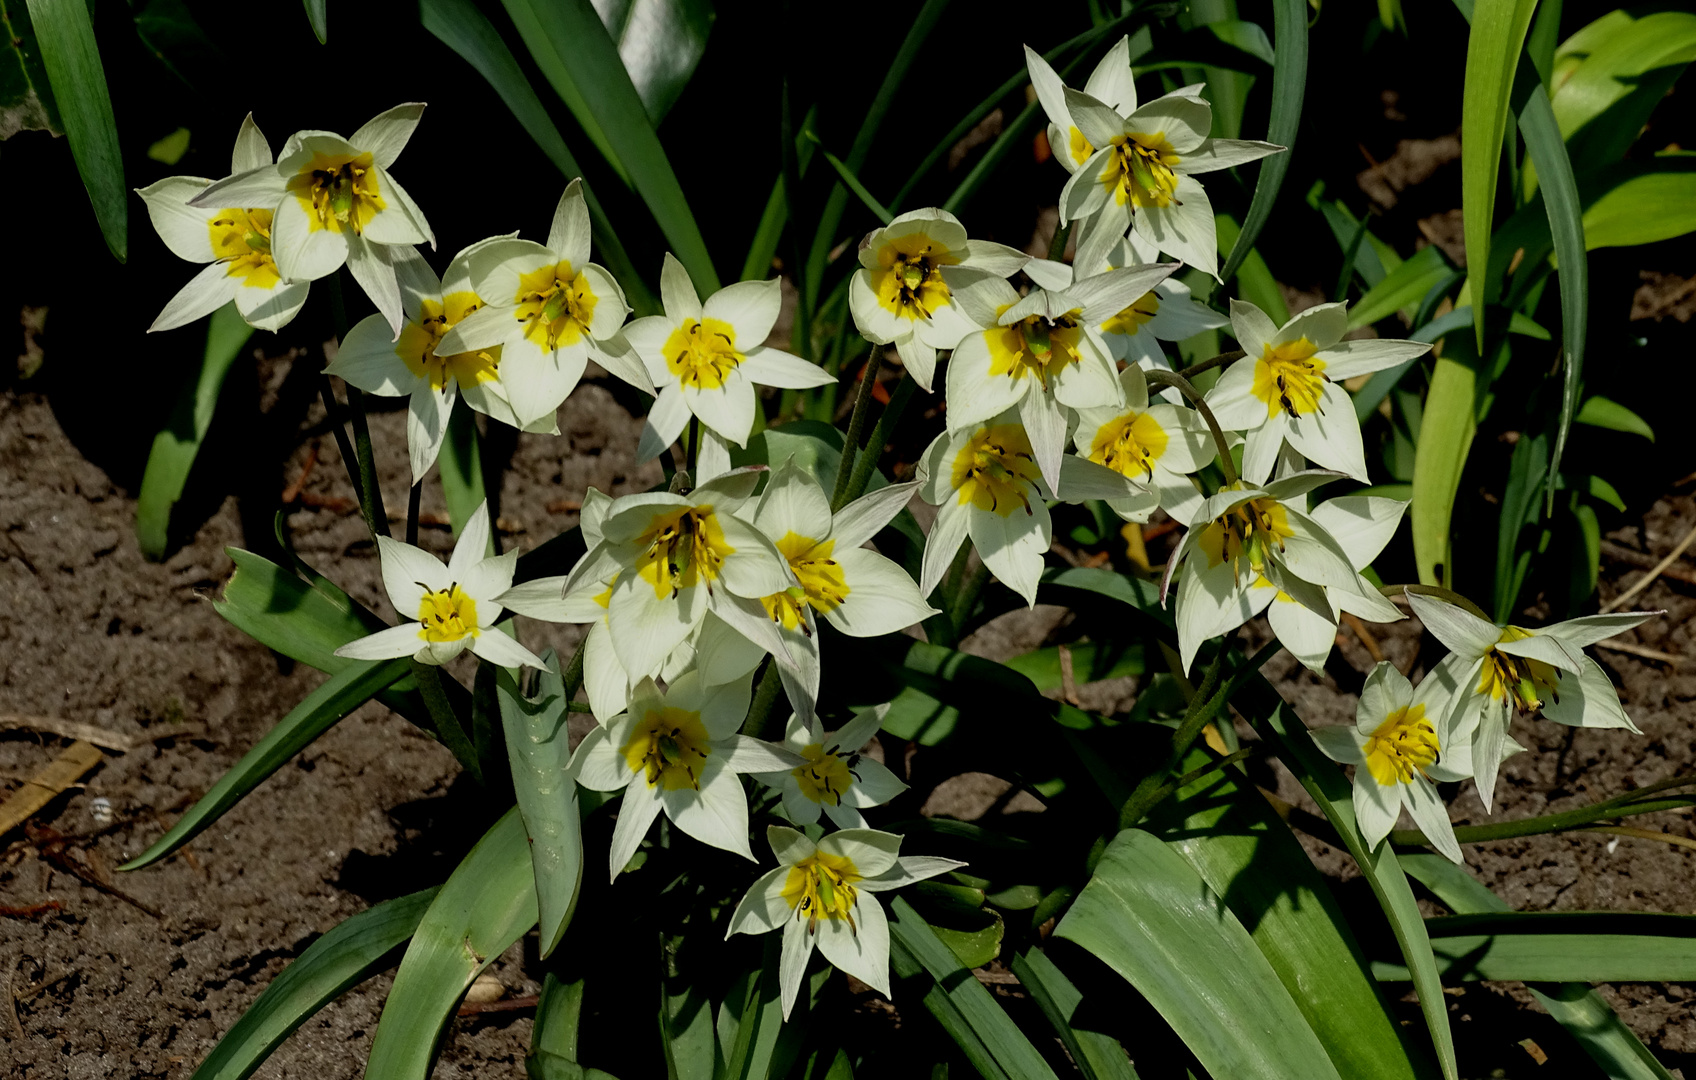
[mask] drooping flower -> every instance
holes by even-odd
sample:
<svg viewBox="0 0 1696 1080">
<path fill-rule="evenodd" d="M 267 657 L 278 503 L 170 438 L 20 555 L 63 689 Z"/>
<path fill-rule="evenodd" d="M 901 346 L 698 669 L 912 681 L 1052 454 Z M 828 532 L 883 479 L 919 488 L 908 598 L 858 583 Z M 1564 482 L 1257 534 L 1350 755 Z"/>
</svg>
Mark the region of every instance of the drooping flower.
<svg viewBox="0 0 1696 1080">
<path fill-rule="evenodd" d="M 1661 612 L 1627 612 L 1586 616 L 1538 628 L 1497 625 L 1441 598 L 1409 592 L 1408 599 L 1417 618 L 1451 652 L 1426 679 L 1441 678 L 1456 689 L 1455 729 L 1471 732 L 1477 788 L 1486 810 L 1491 810 L 1499 763 L 1520 748 L 1508 734 L 1515 712 L 1540 713 L 1544 718 L 1569 726 L 1639 730 L 1622 708 L 1617 693 L 1604 670 L 1581 650 L 1633 628 Z"/>
<path fill-rule="evenodd" d="M 1383 339 L 1341 340 L 1347 329 L 1346 304 L 1324 304 L 1305 310 L 1279 328 L 1255 305 L 1233 299 L 1231 306 L 1232 332 L 1247 355 L 1229 366 L 1205 398 L 1222 427 L 1248 433 L 1243 455 L 1243 476 L 1251 482 L 1260 482 L 1271 475 L 1280 447 L 1286 443 L 1318 466 L 1342 472 L 1364 483 L 1368 478 L 1359 424 L 1350 395 L 1340 385 L 1342 380 L 1387 368 L 1422 355 L 1431 347 L 1421 342 Z"/>
<path fill-rule="evenodd" d="M 546 246 L 514 237 L 495 238 L 477 246 L 468 268 L 472 288 L 487 304 L 448 330 L 437 347 L 453 355 L 501 347 L 501 377 L 518 418 L 524 426 L 552 413 L 577 385 L 591 358 L 612 374 L 644 392 L 652 392 L 652 381 L 618 334 L 630 310 L 616 281 L 605 269 L 591 262 L 591 226 L 580 178 L 567 185 L 554 214 Z"/>
<path fill-rule="evenodd" d="M 815 733 L 800 715 L 791 716 L 782 745 L 805 758 L 805 764 L 788 770 L 758 776 L 759 781 L 782 792 L 784 810 L 798 826 L 817 824 L 822 811 L 838 829 L 864 828 L 866 823 L 858 811 L 886 803 L 908 787 L 883 765 L 859 752 L 881 727 L 888 705 L 858 710 L 846 726 L 834 732 Z"/>
<path fill-rule="evenodd" d="M 918 473 L 921 497 L 939 508 L 925 545 L 919 592 L 928 597 L 941 580 L 968 536 L 985 565 L 1000 581 L 1033 605 L 1047 552 L 1052 544 L 1052 524 L 1046 500 L 1128 499 L 1137 493 L 1133 483 L 1120 473 L 1074 455 L 1064 455 L 1060 464 L 1058 490 L 1051 489 L 1042 478 L 1029 437 L 1013 413 L 1006 413 L 974 428 L 939 435 L 922 456 Z"/>
<path fill-rule="evenodd" d="M 413 479 L 418 482 L 436 461 L 456 399 L 463 399 L 470 408 L 522 430 L 558 434 L 557 422 L 552 410 L 527 424 L 520 424 L 501 377 L 501 346 L 457 354 L 441 354 L 437 348 L 445 333 L 484 304 L 470 284 L 469 259 L 487 240 L 456 254 L 441 281 L 415 250 L 397 248 L 393 257 L 407 321 L 398 338 L 393 338 L 382 316 L 369 316 L 353 327 L 326 371 L 371 394 L 409 397 L 407 432 Z"/>
<path fill-rule="evenodd" d="M 1090 83 L 1112 100 L 1066 87 L 1045 60 L 1026 47 L 1027 62 L 1039 101 L 1065 142 L 1054 155 L 1073 172 L 1060 197 L 1060 221 L 1088 220 L 1089 237 L 1079 251 L 1106 252 L 1131 227 L 1149 245 L 1208 273 L 1217 276 L 1217 237 L 1212 207 L 1204 189 L 1193 175 L 1243 164 L 1285 149 L 1266 142 L 1210 138 L 1211 108 L 1195 87 L 1186 87 L 1139 106 L 1131 72 L 1123 54 L 1110 53 L 1102 65 L 1116 64 L 1111 72 L 1098 71 Z"/>
<path fill-rule="evenodd" d="M 137 191 L 146 204 L 152 224 L 171 251 L 187 261 L 208 264 L 170 300 L 148 331 L 173 329 L 201 318 L 233 300 L 245 321 L 256 328 L 276 331 L 292 320 L 304 304 L 310 287 L 306 282 L 290 283 L 280 273 L 271 248 L 274 202 L 248 207 L 202 207 L 189 204 L 214 182 L 198 176 L 167 177 Z M 238 132 L 231 164 L 232 176 L 272 165 L 270 146 L 249 113 Z"/>
<path fill-rule="evenodd" d="M 757 880 L 733 912 L 727 936 L 737 933 L 757 934 L 783 929 L 780 969 L 781 997 L 785 1019 L 789 1017 L 815 945 L 832 965 L 888 997 L 889 936 L 886 915 L 880 902 L 868 894 L 896 889 L 966 865 L 937 857 L 899 857 L 901 836 L 868 829 L 852 829 L 831 833 L 815 844 L 800 832 L 780 825 L 770 825 L 766 834 L 779 866 Z"/>
<path fill-rule="evenodd" d="M 442 665 L 467 649 L 482 658 L 503 667 L 546 667 L 538 657 L 495 626 L 504 609 L 497 599 L 512 584 L 518 551 L 492 557 L 485 556 L 491 535 L 486 503 L 481 504 L 467 521 L 447 565 L 416 547 L 385 537 L 377 537 L 384 586 L 402 624 L 348 643 L 335 651 L 337 656 L 362 660 L 386 659 L 411 655 L 421 663 Z"/>
<path fill-rule="evenodd" d="M 278 273 L 287 282 L 309 282 L 336 272 L 344 263 L 397 335 L 405 319 L 389 246 L 407 247 L 436 240 L 422 212 L 389 171 L 408 142 L 424 110 L 423 103 L 406 103 L 377 115 L 347 139 L 328 131 L 306 130 L 291 135 L 275 165 L 267 161 L 211 185 L 189 201 L 193 207 L 250 206 L 274 211 L 270 242 Z"/>
<path fill-rule="evenodd" d="M 714 687 L 704 687 L 696 671 L 681 673 L 663 692 L 648 677 L 638 683 L 627 712 L 592 730 L 575 751 L 570 768 L 579 783 L 593 790 L 625 792 L 609 850 L 609 876 L 614 879 L 629 862 L 656 816 L 663 810 L 675 826 L 704 843 L 751 859 L 747 801 L 738 774 L 797 767 L 804 759 L 784 748 L 737 733 L 751 701 L 751 682 L 747 677 Z"/>
<path fill-rule="evenodd" d="M 625 328 L 624 336 L 644 364 L 658 395 L 648 415 L 638 449 L 638 463 L 652 460 L 678 440 L 692 414 L 727 442 L 744 445 L 752 429 L 756 405 L 755 384 L 802 390 L 835 382 L 834 376 L 800 357 L 762 345 L 779 316 L 781 301 L 779 280 L 741 282 L 724 288 L 702 303 L 685 268 L 668 252 L 662 272 L 662 296 L 666 314 L 638 319 Z"/>
<path fill-rule="evenodd" d="M 1124 401 L 1113 361 L 1097 329 L 1100 323 L 1177 269 L 1177 263 L 1127 268 L 1072 282 L 1070 267 L 1044 260 L 1030 260 L 1025 269 L 1041 285 L 1022 298 L 1006 280 L 988 276 L 957 290 L 959 311 L 980 329 L 964 338 L 955 350 L 947 371 L 948 428 L 951 434 L 974 427 L 1006 411 L 1016 409 L 1029 438 L 1040 472 L 1051 487 L 1057 484 L 1068 431 L 1067 409 L 1120 404 Z"/>
<path fill-rule="evenodd" d="M 1213 460 L 1216 451 L 1205 423 L 1195 410 L 1165 402 L 1150 404 L 1146 380 L 1140 367 L 1132 365 L 1118 375 L 1125 404 L 1078 408 L 1079 422 L 1071 436 L 1079 454 L 1130 479 L 1138 490 L 1131 497 L 1109 500 L 1108 505 L 1126 521 L 1146 521 L 1157 506 L 1178 522 L 1189 523 L 1204 500 L 1191 475 Z"/>
<path fill-rule="evenodd" d="M 970 276 L 1009 277 L 1027 263 L 1029 256 L 1005 245 L 968 238 L 965 228 L 953 214 L 937 208 L 924 208 L 897 216 L 887 225 L 868 234 L 858 252 L 860 268 L 850 282 L 850 309 L 860 333 L 876 344 L 894 344 L 904 366 L 924 390 L 931 391 L 937 351 L 952 349 L 977 327 L 961 317 L 952 300 L 952 286 L 942 272 L 945 267 Z"/>
<path fill-rule="evenodd" d="M 1404 806 L 1435 849 L 1456 863 L 1463 861 L 1459 845 L 1436 783 L 1460 781 L 1471 774 L 1471 758 L 1466 731 L 1457 732 L 1452 719 L 1451 688 L 1428 675 L 1416 689 L 1391 663 L 1379 662 L 1368 676 L 1361 694 L 1355 726 L 1339 725 L 1309 730 L 1319 749 L 1334 760 L 1355 766 L 1353 802 L 1359 832 L 1369 847 L 1376 847 L 1389 834 Z"/>
</svg>

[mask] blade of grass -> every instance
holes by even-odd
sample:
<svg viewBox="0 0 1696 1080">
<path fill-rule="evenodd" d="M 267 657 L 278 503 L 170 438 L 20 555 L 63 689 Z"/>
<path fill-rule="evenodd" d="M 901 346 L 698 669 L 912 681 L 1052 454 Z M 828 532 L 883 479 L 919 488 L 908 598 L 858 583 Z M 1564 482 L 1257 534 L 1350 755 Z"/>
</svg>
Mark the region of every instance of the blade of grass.
<svg viewBox="0 0 1696 1080">
<path fill-rule="evenodd" d="M 773 260 L 789 217 L 789 204 L 785 179 L 781 172 L 774 183 L 752 241 L 739 280 L 755 280 L 763 278 L 771 272 Z M 796 136 L 794 149 L 797 179 L 805 178 L 815 147 L 811 140 Z M 802 131 L 810 129 L 816 119 L 816 110 L 809 110 L 802 122 Z"/>
<path fill-rule="evenodd" d="M 1242 264 L 1270 217 L 1294 150 L 1307 78 L 1308 54 L 1307 11 L 1303 0 L 1274 0 L 1274 57 L 1271 113 L 1268 128 L 1267 140 L 1286 147 L 1285 151 L 1262 160 L 1254 194 L 1242 227 L 1221 272 L 1221 280 L 1228 280 Z"/>
<path fill-rule="evenodd" d="M 27 8 L 46 73 L 69 146 L 110 252 L 121 263 L 127 261 L 127 197 L 122 159 L 108 87 L 91 20 L 91 7 L 82 0 L 28 0 Z"/>
<path fill-rule="evenodd" d="M 315 37 L 321 45 L 327 43 L 327 0 L 303 0 L 304 9 Z"/>
<path fill-rule="evenodd" d="M 884 224 L 889 224 L 893 217 L 889 210 L 876 200 L 853 173 L 841 160 L 824 148 L 817 135 L 807 130 L 804 135 L 812 142 L 819 145 L 819 150 L 838 175 L 839 179 L 857 196 L 865 207 L 869 210 Z"/>
</svg>

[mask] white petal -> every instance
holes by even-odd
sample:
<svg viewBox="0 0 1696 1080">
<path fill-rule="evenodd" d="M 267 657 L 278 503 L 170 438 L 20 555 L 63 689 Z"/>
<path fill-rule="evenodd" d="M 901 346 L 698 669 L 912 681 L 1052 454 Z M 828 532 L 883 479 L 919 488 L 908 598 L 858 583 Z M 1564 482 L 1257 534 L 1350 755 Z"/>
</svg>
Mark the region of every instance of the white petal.
<svg viewBox="0 0 1696 1080">
<path fill-rule="evenodd" d="M 474 654 L 500 667 L 511 668 L 527 666 L 546 671 L 546 664 L 527 648 L 497 628 L 489 628 L 476 636 L 469 648 Z"/>
<path fill-rule="evenodd" d="M 780 350 L 763 347 L 756 347 L 746 351 L 745 359 L 740 368 L 749 380 L 757 384 L 782 388 L 799 389 L 828 385 L 836 382 L 836 377 L 814 363 Z"/>
<path fill-rule="evenodd" d="M 968 508 L 968 528 L 975 548 L 989 570 L 1004 584 L 1025 599 L 1028 606 L 1034 606 L 1036 592 L 1044 564 L 1044 556 L 1052 544 L 1051 519 L 1045 502 L 1033 500 L 1028 511 L 1021 508 L 1004 517 L 994 512 Z"/>
<path fill-rule="evenodd" d="M 385 169 L 391 166 L 403 150 L 417 126 L 425 107 L 424 103 L 412 102 L 396 106 L 377 115 L 360 127 L 348 141 L 357 148 L 372 153 L 377 164 Z"/>
<path fill-rule="evenodd" d="M 231 277 L 225 263 L 211 263 L 200 270 L 167 304 L 149 328 L 149 333 L 178 328 L 208 315 L 232 301 L 239 286 L 238 279 Z"/>
<path fill-rule="evenodd" d="M 830 536 L 837 541 L 837 551 L 858 547 L 871 539 L 894 519 L 907 505 L 918 486 L 917 481 L 900 484 L 893 484 L 868 492 L 844 506 L 834 517 Z"/>
<path fill-rule="evenodd" d="M 272 165 L 274 158 L 267 140 L 249 113 L 244 119 L 237 136 L 232 154 L 231 175 L 238 174 Z"/>
<path fill-rule="evenodd" d="M 1208 139 L 1201 146 L 1182 156 L 1178 170 L 1187 173 L 1202 173 L 1237 166 L 1285 151 L 1285 147 L 1261 141 L 1220 139 Z"/>
<path fill-rule="evenodd" d="M 736 774 L 728 770 L 717 755 L 712 755 L 703 768 L 699 781 L 699 790 L 681 789 L 661 792 L 660 796 L 667 815 L 678 828 L 704 843 L 754 860 L 749 844 L 748 810 L 745 793 Z M 644 786 L 638 782 L 632 788 Z"/>
<path fill-rule="evenodd" d="M 834 557 L 840 566 L 850 591 L 846 599 L 841 605 L 826 613 L 826 618 L 841 632 L 858 637 L 872 637 L 896 632 L 921 622 L 938 611 L 925 602 L 914 582 L 900 566 L 882 555 L 863 549 L 836 550 Z"/>
<path fill-rule="evenodd" d="M 653 460 L 676 443 L 691 415 L 680 386 L 673 384 L 662 389 L 650 410 L 640 440 L 636 458 L 638 465 Z"/>
<path fill-rule="evenodd" d="M 414 484 L 421 483 L 425 475 L 436 462 L 446 431 L 456 395 L 454 384 L 450 383 L 441 391 L 434 390 L 427 380 L 421 380 L 410 396 L 406 425 L 411 473 Z"/>
<path fill-rule="evenodd" d="M 821 953 L 840 971 L 852 975 L 887 997 L 889 993 L 889 944 L 887 920 L 880 902 L 871 893 L 857 897 L 853 910 L 856 928 L 851 930 L 846 919 L 822 918 L 818 921 L 817 945 Z"/>
<path fill-rule="evenodd" d="M 919 588 L 921 595 L 928 597 L 942 581 L 968 534 L 970 509 L 950 498 L 940 509 L 933 523 L 924 548 Z"/>
<path fill-rule="evenodd" d="M 681 262 L 668 251 L 665 256 L 661 278 L 661 292 L 666 321 L 673 325 L 680 325 L 688 319 L 700 320 L 704 311 L 693 283 Z"/>
<path fill-rule="evenodd" d="M 345 644 L 335 651 L 336 656 L 358 660 L 373 660 L 397 658 L 414 654 L 418 649 L 421 641 L 419 625 L 414 622 L 389 628 Z"/>
<path fill-rule="evenodd" d="M 1369 848 L 1375 848 L 1394 827 L 1402 807 L 1400 793 L 1392 788 L 1380 786 L 1367 769 L 1357 770 L 1354 785 L 1353 802 L 1359 831 Z"/>
<path fill-rule="evenodd" d="M 279 272 L 284 279 L 292 281 L 307 281 L 316 280 L 335 272 L 347 261 L 349 254 L 348 234 L 324 228 L 313 229 L 312 220 L 297 197 L 290 195 L 282 199 L 274 214 L 272 232 L 272 250 Z"/>
<path fill-rule="evenodd" d="M 780 981 L 783 1018 L 787 1022 L 801 986 L 805 979 L 807 966 L 814 947 L 814 940 L 802 922 L 792 919 L 784 925 L 780 959 Z"/>
<path fill-rule="evenodd" d="M 793 910 L 781 892 L 791 869 L 787 866 L 781 865 L 757 879 L 738 904 L 731 917 L 727 936 L 737 933 L 762 933 L 780 929 L 793 915 Z"/>
<path fill-rule="evenodd" d="M 445 566 L 433 556 L 414 546 L 386 537 L 378 537 L 381 571 L 386 591 L 400 618 L 416 621 L 424 594 L 446 588 L 452 581 Z"/>
<path fill-rule="evenodd" d="M 1501 635 L 1500 628 L 1446 601 L 1410 592 L 1407 598 L 1416 617 L 1439 641 L 1453 652 L 1470 660 L 1478 659 L 1497 643 Z"/>
<path fill-rule="evenodd" d="M 708 298 L 703 306 L 703 318 L 721 320 L 731 325 L 735 332 L 734 347 L 745 353 L 762 345 L 771 332 L 781 309 L 781 296 L 779 280 L 775 279 L 741 282 L 726 287 Z"/>
<path fill-rule="evenodd" d="M 610 879 L 614 881 L 634 855 L 662 807 L 660 791 L 639 779 L 626 787 L 609 850 Z"/>
<path fill-rule="evenodd" d="M 572 267 L 573 271 L 580 271 L 589 264 L 591 252 L 591 234 L 590 217 L 582 190 L 582 178 L 572 179 L 565 189 L 555 209 L 546 246 Z"/>
<path fill-rule="evenodd" d="M 198 196 L 211 182 L 201 177 L 179 176 L 165 178 L 137 191 L 147 209 L 150 221 L 168 248 L 180 258 L 193 263 L 206 263 L 217 257 L 211 242 L 210 221 L 220 213 L 220 208 L 189 206 L 189 200 Z"/>
</svg>

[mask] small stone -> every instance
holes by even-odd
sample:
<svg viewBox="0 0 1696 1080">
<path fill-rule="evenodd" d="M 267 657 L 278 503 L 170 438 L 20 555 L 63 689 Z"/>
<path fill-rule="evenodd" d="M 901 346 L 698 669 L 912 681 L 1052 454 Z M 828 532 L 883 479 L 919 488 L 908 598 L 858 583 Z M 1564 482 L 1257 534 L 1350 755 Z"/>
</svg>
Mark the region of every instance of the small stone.
<svg viewBox="0 0 1696 1080">
<path fill-rule="evenodd" d="M 471 1003 L 485 1003 L 499 1000 L 506 994 L 506 988 L 496 976 L 485 972 L 475 979 L 465 997 L 465 1001 Z"/>
</svg>

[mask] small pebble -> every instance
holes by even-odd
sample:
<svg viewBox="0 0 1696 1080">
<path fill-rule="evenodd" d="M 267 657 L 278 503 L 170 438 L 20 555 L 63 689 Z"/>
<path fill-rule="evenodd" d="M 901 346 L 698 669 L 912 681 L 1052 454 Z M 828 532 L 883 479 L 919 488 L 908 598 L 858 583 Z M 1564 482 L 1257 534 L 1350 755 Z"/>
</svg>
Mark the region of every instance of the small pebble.
<svg viewBox="0 0 1696 1080">
<path fill-rule="evenodd" d="M 492 974 L 484 973 L 476 978 L 465 997 L 466 1002 L 479 1003 L 493 1002 L 500 999 L 505 995 L 506 989 L 499 979 Z"/>
<path fill-rule="evenodd" d="M 97 796 L 92 799 L 89 806 L 90 815 L 98 826 L 105 826 L 111 824 L 115 818 L 115 814 L 112 802 L 106 796 Z"/>
</svg>

